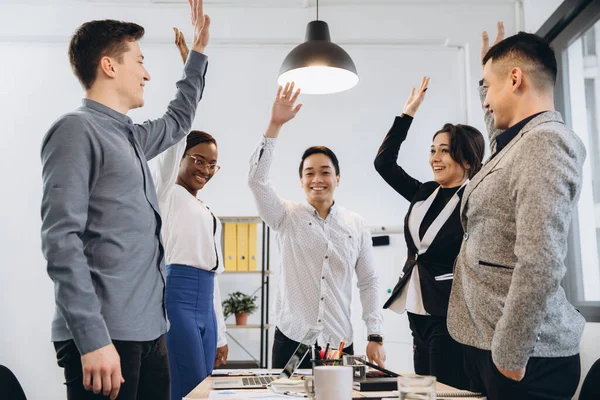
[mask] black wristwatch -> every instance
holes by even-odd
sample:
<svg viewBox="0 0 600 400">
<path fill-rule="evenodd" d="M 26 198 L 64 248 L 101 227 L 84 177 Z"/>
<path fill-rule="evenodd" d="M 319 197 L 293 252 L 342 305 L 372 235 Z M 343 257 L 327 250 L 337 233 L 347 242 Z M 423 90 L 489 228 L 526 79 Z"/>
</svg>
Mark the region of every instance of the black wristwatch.
<svg viewBox="0 0 600 400">
<path fill-rule="evenodd" d="M 373 342 L 378 343 L 381 345 L 383 345 L 383 337 L 379 334 L 371 334 L 370 336 L 369 334 L 367 339 L 369 342 Z"/>
</svg>

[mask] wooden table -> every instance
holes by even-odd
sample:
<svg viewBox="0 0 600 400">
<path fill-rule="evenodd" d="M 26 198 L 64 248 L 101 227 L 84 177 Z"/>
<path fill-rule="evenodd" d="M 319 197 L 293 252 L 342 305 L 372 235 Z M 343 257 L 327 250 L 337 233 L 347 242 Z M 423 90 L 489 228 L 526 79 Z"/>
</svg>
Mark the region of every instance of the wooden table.
<svg viewBox="0 0 600 400">
<path fill-rule="evenodd" d="M 202 382 L 191 392 L 185 397 L 188 399 L 207 399 L 211 390 L 211 385 L 212 379 L 210 376 Z M 454 391 L 458 389 L 456 389 L 447 385 L 438 382 L 436 386 L 438 391 Z M 353 393 L 353 398 L 363 398 L 368 397 L 355 390 Z M 373 393 L 379 393 L 383 394 L 383 392 L 370 392 Z M 410 375 L 409 373 L 405 375 Z M 384 393 L 389 393 L 388 391 Z"/>
</svg>

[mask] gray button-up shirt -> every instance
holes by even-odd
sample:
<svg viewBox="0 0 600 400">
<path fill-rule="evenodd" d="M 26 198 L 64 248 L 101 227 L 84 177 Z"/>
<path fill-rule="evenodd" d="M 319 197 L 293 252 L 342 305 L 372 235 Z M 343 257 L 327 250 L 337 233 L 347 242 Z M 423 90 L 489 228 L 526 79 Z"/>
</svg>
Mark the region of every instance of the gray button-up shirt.
<svg viewBox="0 0 600 400">
<path fill-rule="evenodd" d="M 185 67 L 183 78 L 178 82 L 176 95 L 161 118 L 135 125 L 127 116 L 89 99 L 84 99 L 82 107 L 59 118 L 50 129 L 43 140 L 41 154 L 43 170 L 42 229 L 42 248 L 48 262 L 47 271 L 54 282 L 56 310 L 52 326 L 52 341 L 74 339 L 80 353 L 84 354 L 110 344 L 111 340 L 146 341 L 156 339 L 167 331 L 167 322 L 164 306 L 164 252 L 160 239 L 161 222 L 156 193 L 147 162 L 185 137 L 191 127 L 204 88 L 207 57 L 192 50 Z"/>
</svg>

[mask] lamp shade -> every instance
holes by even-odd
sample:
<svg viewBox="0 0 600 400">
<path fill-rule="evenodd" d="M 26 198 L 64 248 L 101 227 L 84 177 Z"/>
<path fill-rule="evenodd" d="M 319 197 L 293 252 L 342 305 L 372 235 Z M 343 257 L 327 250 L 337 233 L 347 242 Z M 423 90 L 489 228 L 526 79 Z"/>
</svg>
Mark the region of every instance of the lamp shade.
<svg viewBox="0 0 600 400">
<path fill-rule="evenodd" d="M 346 51 L 339 46 L 331 42 L 328 24 L 323 21 L 317 20 L 310 22 L 307 26 L 305 42 L 295 47 L 285 58 L 280 69 L 278 81 L 279 85 L 283 85 L 287 82 L 293 82 L 306 94 L 324 94 L 335 93 L 347 90 L 355 86 L 359 80 L 355 64 Z"/>
</svg>

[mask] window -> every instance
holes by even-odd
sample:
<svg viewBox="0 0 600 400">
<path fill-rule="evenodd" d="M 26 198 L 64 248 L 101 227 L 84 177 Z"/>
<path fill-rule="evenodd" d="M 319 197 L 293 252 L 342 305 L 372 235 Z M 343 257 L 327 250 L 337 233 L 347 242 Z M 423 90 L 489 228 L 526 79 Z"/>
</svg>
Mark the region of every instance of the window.
<svg viewBox="0 0 600 400">
<path fill-rule="evenodd" d="M 588 321 L 600 322 L 600 127 L 599 123 L 600 107 L 600 15 L 600 2 L 588 2 L 581 5 L 580 9 L 560 31 L 553 29 L 554 38 L 551 43 L 556 51 L 559 73 L 556 89 L 556 107 L 562 113 L 566 123 L 578 134 L 586 147 L 587 155 L 583 170 L 583 178 L 581 196 L 572 223 L 569 242 L 569 253 L 567 259 L 568 272 L 563 285 L 568 298 L 582 313 Z M 545 36 L 543 31 L 537 33 L 548 38 L 550 31 Z M 548 28 L 545 24 L 540 31 Z"/>
</svg>

